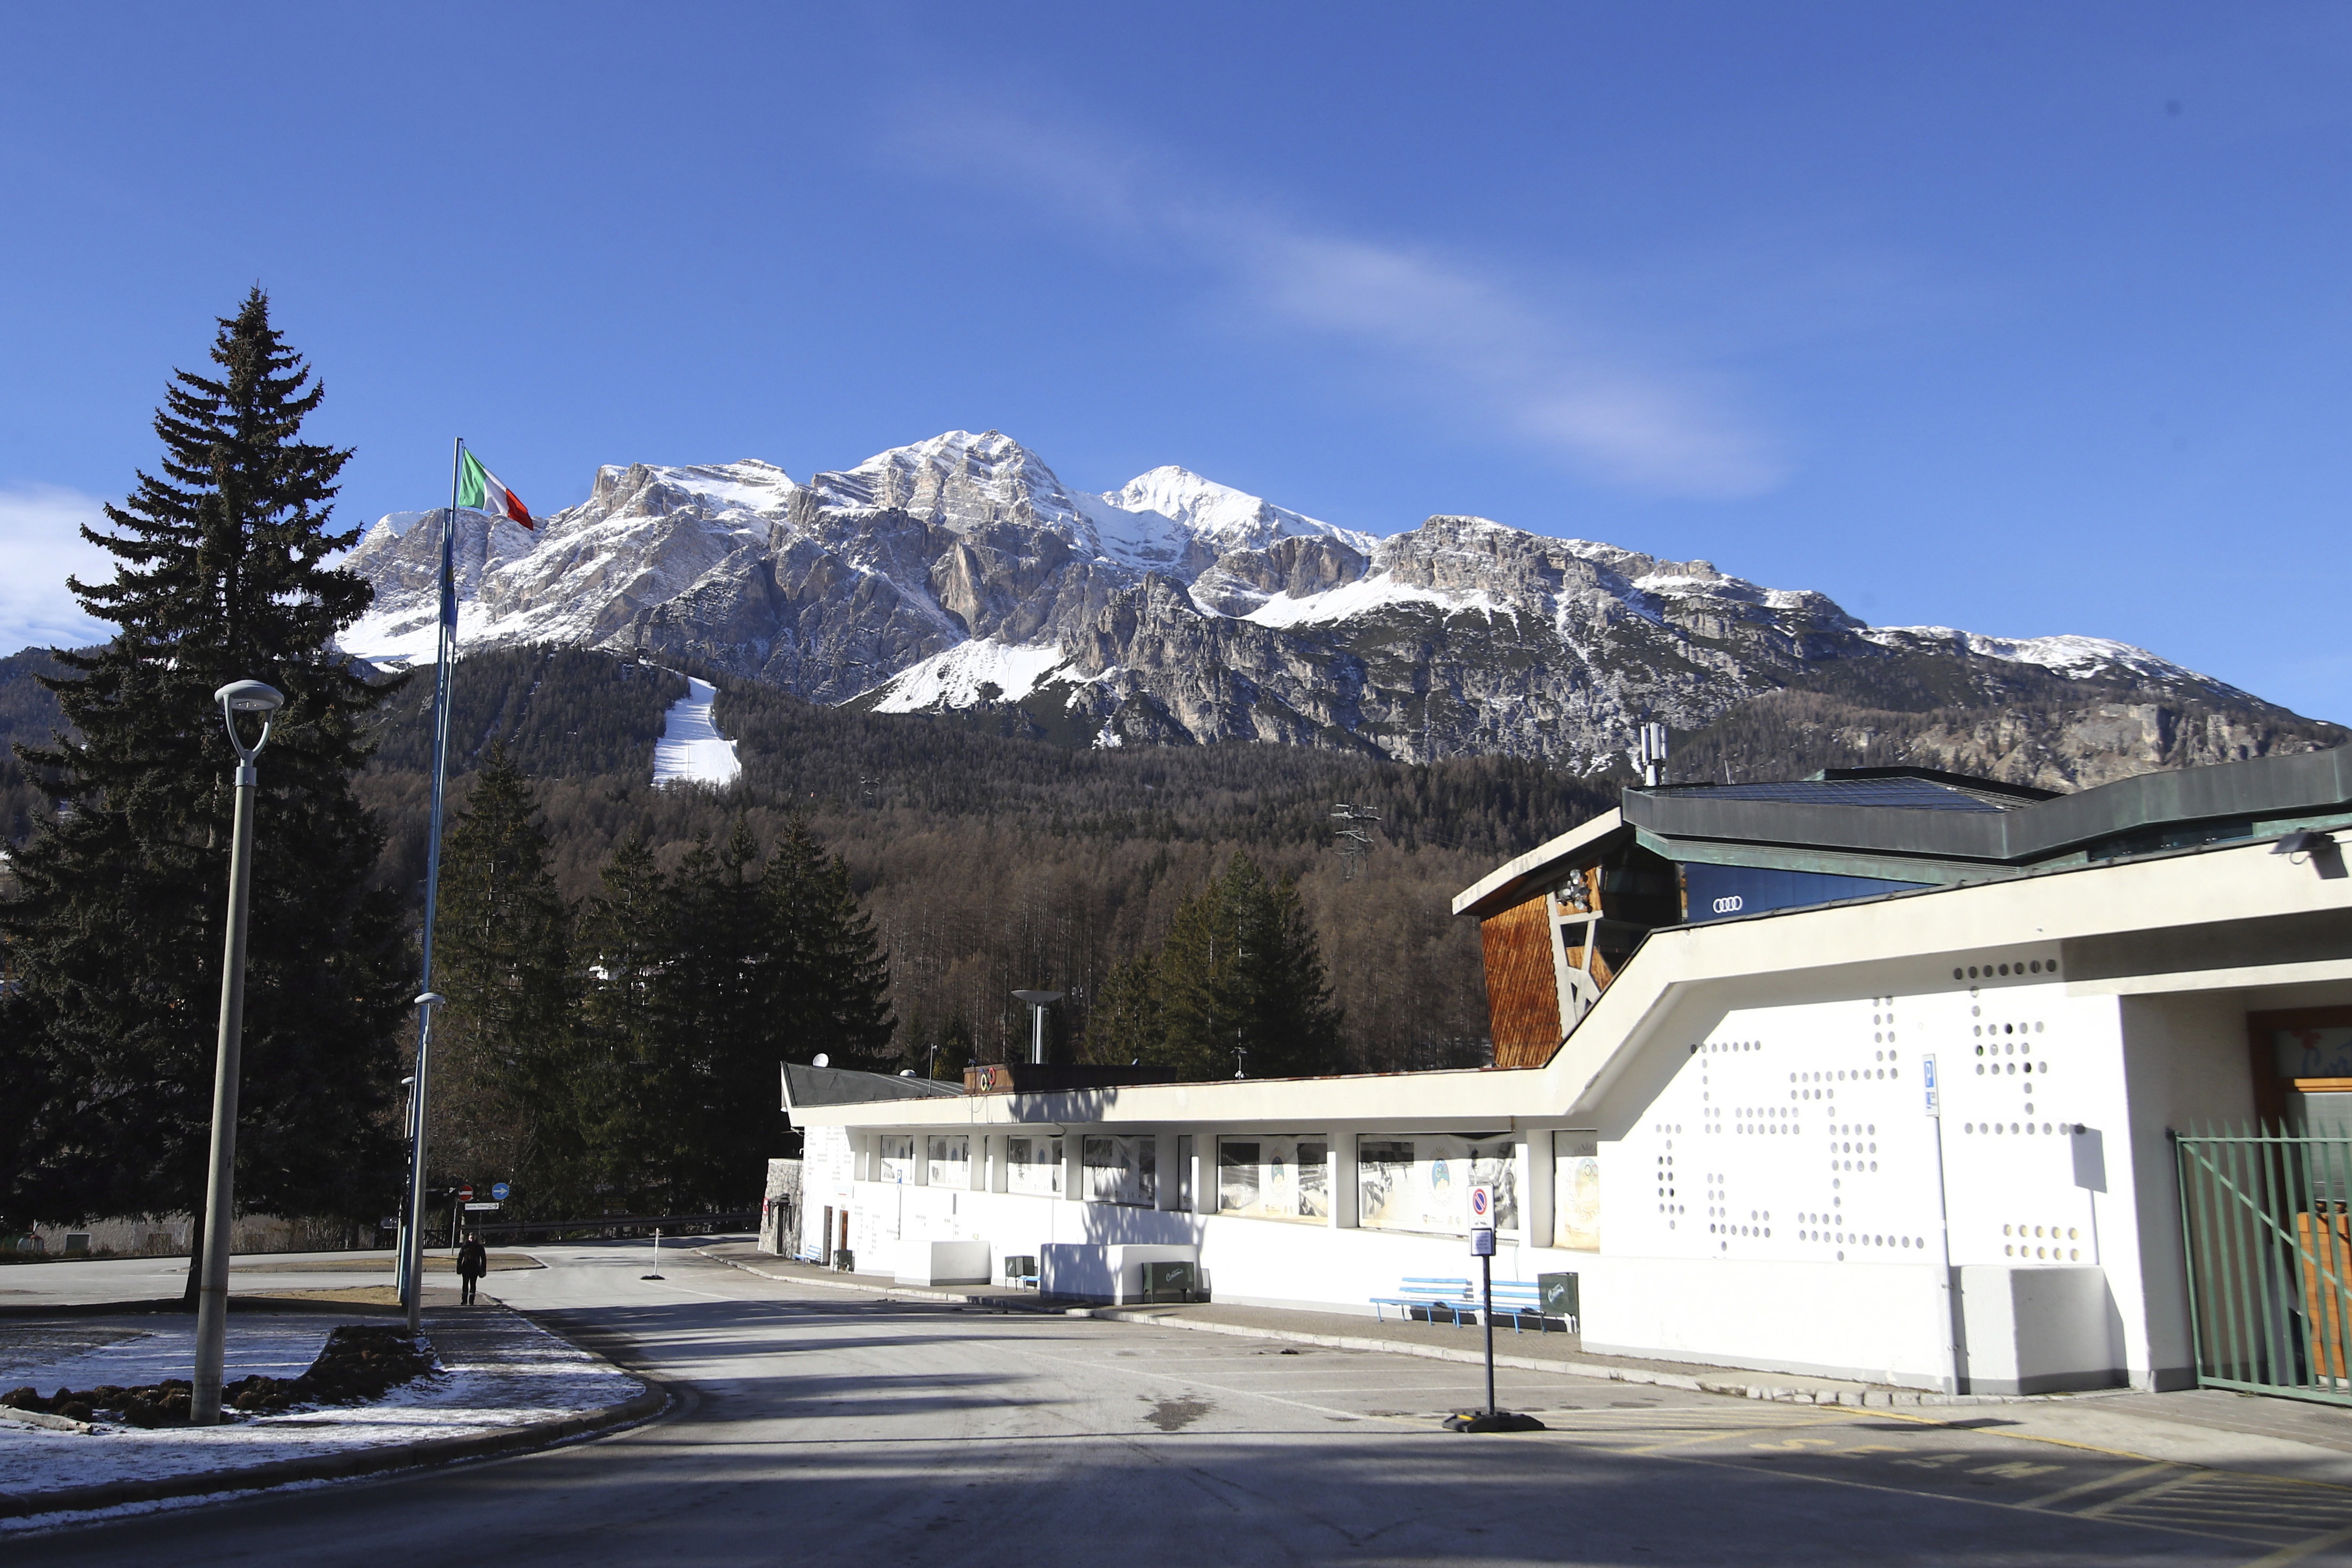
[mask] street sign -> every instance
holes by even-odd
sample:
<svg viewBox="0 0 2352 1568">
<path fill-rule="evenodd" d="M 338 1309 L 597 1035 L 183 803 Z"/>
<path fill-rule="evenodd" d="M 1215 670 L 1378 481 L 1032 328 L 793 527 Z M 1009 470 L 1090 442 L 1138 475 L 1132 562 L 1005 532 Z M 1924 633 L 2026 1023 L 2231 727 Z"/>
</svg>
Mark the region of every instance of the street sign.
<svg viewBox="0 0 2352 1568">
<path fill-rule="evenodd" d="M 467 1213 L 499 1210 L 503 1205 L 497 1201 L 477 1202 L 468 1201 L 463 1205 Z"/>
<path fill-rule="evenodd" d="M 470 1203 L 475 1197 L 475 1188 L 469 1184 L 461 1184 L 457 1191 L 457 1196 L 461 1203 Z"/>
<path fill-rule="evenodd" d="M 1925 1114 L 1931 1118 L 1940 1118 L 1939 1084 L 1936 1057 L 1930 1053 L 1922 1058 L 1925 1103 Z"/>
<path fill-rule="evenodd" d="M 380 1229 L 388 1230 L 398 1230 L 401 1222 L 397 1216 L 386 1216 L 380 1221 Z"/>
<path fill-rule="evenodd" d="M 1470 1256 L 1490 1258 L 1496 1255 L 1496 1233 L 1490 1228 L 1473 1231 L 1470 1235 Z"/>
<path fill-rule="evenodd" d="M 1495 1227 L 1493 1187 L 1479 1184 L 1469 1188 L 1469 1203 L 1470 1228 L 1474 1231 L 1493 1231 Z"/>
<path fill-rule="evenodd" d="M 492 1184 L 490 1191 L 492 1199 L 502 1202 L 509 1196 L 510 1185 L 503 1181 Z"/>
</svg>

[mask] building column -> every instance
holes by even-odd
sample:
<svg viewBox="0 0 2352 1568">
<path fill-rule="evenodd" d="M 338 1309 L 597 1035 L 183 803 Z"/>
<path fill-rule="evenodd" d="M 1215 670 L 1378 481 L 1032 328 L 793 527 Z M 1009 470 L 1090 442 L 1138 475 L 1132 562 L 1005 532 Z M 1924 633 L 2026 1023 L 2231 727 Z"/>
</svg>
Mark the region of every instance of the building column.
<svg viewBox="0 0 2352 1568">
<path fill-rule="evenodd" d="M 1359 1224 L 1359 1187 L 1356 1153 L 1356 1135 L 1352 1132 L 1335 1132 L 1328 1136 L 1328 1173 L 1330 1226 L 1335 1228 L 1356 1228 Z"/>
<path fill-rule="evenodd" d="M 1543 1131 L 1515 1133 L 1515 1158 L 1519 1167 L 1521 1243 L 1526 1247 L 1549 1248 L 1553 1245 L 1555 1229 L 1553 1209 L 1555 1179 L 1551 1132 Z"/>
<path fill-rule="evenodd" d="M 911 1173 L 908 1185 L 928 1186 L 929 1144 L 930 1134 L 921 1130 L 915 1130 L 909 1135 Z"/>
<path fill-rule="evenodd" d="M 991 1159 L 987 1177 L 987 1191 L 1001 1194 L 1008 1192 L 1009 1161 L 1009 1140 L 1013 1134 L 1009 1132 L 990 1136 Z"/>
<path fill-rule="evenodd" d="M 992 1157 L 997 1141 L 988 1134 L 975 1131 L 969 1134 L 967 1187 L 971 1192 L 982 1192 L 990 1190 Z"/>
<path fill-rule="evenodd" d="M 1072 1202 L 1084 1202 L 1083 1154 L 1085 1130 L 1072 1129 L 1066 1132 L 1064 1139 L 1064 1199 Z"/>
<path fill-rule="evenodd" d="M 1214 1215 L 1217 1211 L 1217 1137 L 1213 1129 L 1201 1128 L 1196 1131 L 1194 1138 L 1192 1196 L 1194 1213 L 1204 1215 Z"/>
</svg>

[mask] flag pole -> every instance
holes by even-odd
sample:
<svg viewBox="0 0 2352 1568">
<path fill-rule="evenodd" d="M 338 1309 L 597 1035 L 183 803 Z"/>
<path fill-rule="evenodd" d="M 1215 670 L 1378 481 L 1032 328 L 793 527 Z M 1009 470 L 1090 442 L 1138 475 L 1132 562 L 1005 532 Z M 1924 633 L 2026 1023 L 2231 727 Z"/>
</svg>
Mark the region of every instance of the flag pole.
<svg viewBox="0 0 2352 1568">
<path fill-rule="evenodd" d="M 412 1335 L 421 1328 L 423 1194 L 426 1178 L 426 1113 L 434 1005 L 442 999 L 433 992 L 433 952 L 443 824 L 457 616 L 454 543 L 464 444 L 460 437 L 454 445 L 450 505 L 445 513 L 441 542 L 440 592 L 427 871 L 421 946 L 418 1037 L 410 1106 L 408 1187 L 400 1270 L 401 1295 Z"/>
</svg>

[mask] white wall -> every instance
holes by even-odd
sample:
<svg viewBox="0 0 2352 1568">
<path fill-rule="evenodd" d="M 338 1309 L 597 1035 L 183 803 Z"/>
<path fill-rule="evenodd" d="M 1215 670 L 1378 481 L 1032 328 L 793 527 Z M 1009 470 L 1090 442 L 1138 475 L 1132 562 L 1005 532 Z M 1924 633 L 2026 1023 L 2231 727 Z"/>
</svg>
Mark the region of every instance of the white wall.
<svg viewBox="0 0 2352 1568">
<path fill-rule="evenodd" d="M 2105 1160 L 2111 1193 L 2101 1215 L 2112 1252 L 2130 1257 L 2130 1289 L 2118 1280 L 2118 1298 L 2138 1309 L 2123 1313 L 2134 1384 L 2172 1388 L 2194 1384 L 2176 1159 L 2166 1131 L 2218 1121 L 2248 1122 L 2255 1116 L 2245 1011 L 2235 994 L 2119 997 L 2120 1059 L 2129 1095 L 2125 1136 L 2105 1141 Z"/>
</svg>

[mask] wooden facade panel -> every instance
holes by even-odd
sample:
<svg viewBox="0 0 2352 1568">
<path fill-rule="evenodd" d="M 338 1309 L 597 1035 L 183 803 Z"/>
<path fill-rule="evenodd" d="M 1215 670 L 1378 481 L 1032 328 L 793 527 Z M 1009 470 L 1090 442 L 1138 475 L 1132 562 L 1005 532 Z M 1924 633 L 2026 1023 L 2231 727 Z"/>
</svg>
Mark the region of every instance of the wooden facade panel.
<svg viewBox="0 0 2352 1568">
<path fill-rule="evenodd" d="M 1538 1067 L 1549 1059 L 1563 1036 L 1547 896 L 1540 895 L 1480 921 L 1496 1065 L 1499 1067 Z"/>
</svg>

